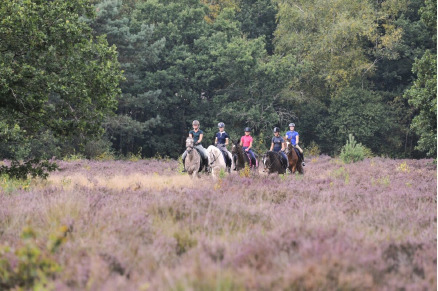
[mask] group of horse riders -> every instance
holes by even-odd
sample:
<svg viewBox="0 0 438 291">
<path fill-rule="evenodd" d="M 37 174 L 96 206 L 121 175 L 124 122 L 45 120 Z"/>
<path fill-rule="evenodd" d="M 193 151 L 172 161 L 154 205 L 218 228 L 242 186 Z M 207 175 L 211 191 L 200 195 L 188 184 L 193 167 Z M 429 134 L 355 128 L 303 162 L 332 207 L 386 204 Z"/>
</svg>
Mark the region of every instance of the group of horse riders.
<svg viewBox="0 0 438 291">
<path fill-rule="evenodd" d="M 289 126 L 290 130 L 286 132 L 285 137 L 280 136 L 280 129 L 276 126 L 273 131 L 274 135 L 271 141 L 270 151 L 274 151 L 281 155 L 284 167 L 288 166 L 288 159 L 285 153 L 286 144 L 286 140 L 290 140 L 297 153 L 301 158 L 302 166 L 305 166 L 303 152 L 299 145 L 299 134 L 295 130 L 295 124 L 290 122 Z M 194 146 L 200 154 L 201 156 L 204 168 L 208 171 L 209 166 L 208 161 L 208 154 L 206 149 L 202 146 L 203 132 L 200 128 L 200 124 L 198 120 L 194 120 L 192 123 L 193 129 L 189 131 L 189 137 L 193 138 Z M 221 121 L 218 125 L 219 131 L 215 134 L 215 146 L 222 152 L 228 169 L 231 165 L 232 154 L 227 150 L 227 146 L 229 143 L 230 137 L 225 131 L 225 124 Z M 245 134 L 240 139 L 239 144 L 248 155 L 251 161 L 250 163 L 254 165 L 257 163 L 255 154 L 252 150 L 253 139 L 251 135 L 251 129 L 247 126 L 244 130 Z M 183 164 L 187 155 L 187 150 L 182 154 Z"/>
</svg>

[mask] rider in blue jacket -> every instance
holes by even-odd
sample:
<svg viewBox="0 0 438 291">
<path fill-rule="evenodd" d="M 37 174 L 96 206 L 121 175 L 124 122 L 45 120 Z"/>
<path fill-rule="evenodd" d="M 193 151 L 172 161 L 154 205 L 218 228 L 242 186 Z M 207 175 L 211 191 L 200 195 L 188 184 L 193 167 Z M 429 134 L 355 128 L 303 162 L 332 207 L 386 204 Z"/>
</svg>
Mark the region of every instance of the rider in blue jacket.
<svg viewBox="0 0 438 291">
<path fill-rule="evenodd" d="M 303 150 L 299 147 L 299 136 L 298 132 L 295 131 L 295 125 L 294 123 L 290 123 L 289 126 L 290 130 L 286 132 L 285 138 L 291 140 L 293 146 L 298 149 L 298 151 L 302 161 L 302 166 L 305 166 L 304 158 L 303 154 Z"/>
</svg>

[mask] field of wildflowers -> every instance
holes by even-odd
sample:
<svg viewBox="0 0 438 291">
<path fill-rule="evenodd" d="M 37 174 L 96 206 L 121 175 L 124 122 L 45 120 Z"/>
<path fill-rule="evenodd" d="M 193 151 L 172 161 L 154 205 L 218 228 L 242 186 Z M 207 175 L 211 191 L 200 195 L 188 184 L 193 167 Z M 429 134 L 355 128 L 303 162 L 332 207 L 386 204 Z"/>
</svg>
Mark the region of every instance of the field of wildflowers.
<svg viewBox="0 0 438 291">
<path fill-rule="evenodd" d="M 47 180 L 8 181 L 5 177 L 0 178 L 0 288 L 40 286 L 46 289 L 67 290 L 75 289 L 102 290 L 397 290 L 437 290 L 437 170 L 432 160 L 398 160 L 374 158 L 351 164 L 326 156 L 318 156 L 307 162 L 305 175 L 274 175 L 250 174 L 248 178 L 235 173 L 216 180 L 207 177 L 192 179 L 180 173 L 178 161 L 167 160 L 107 161 L 59 161 L 61 170 L 51 174 Z"/>
</svg>

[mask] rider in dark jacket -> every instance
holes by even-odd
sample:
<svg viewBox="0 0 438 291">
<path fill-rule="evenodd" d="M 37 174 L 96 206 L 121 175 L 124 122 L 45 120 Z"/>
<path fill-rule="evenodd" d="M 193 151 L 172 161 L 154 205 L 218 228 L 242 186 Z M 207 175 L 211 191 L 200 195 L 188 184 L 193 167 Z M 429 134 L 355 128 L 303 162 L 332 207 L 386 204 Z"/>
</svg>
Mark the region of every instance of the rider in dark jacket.
<svg viewBox="0 0 438 291">
<path fill-rule="evenodd" d="M 215 143 L 216 147 L 220 149 L 223 155 L 228 169 L 231 167 L 231 152 L 230 154 L 226 147 L 229 143 L 229 139 L 230 139 L 229 135 L 225 132 L 224 127 L 225 129 L 225 125 L 223 122 L 219 122 L 221 123 L 218 123 L 219 132 L 216 133 L 215 138 Z"/>
<path fill-rule="evenodd" d="M 275 127 L 274 130 L 274 137 L 272 138 L 270 150 L 279 153 L 282 157 L 282 161 L 283 167 L 287 168 L 288 160 L 286 154 L 284 153 L 285 147 L 285 143 L 283 137 L 280 136 L 280 129 L 277 127 Z"/>
</svg>

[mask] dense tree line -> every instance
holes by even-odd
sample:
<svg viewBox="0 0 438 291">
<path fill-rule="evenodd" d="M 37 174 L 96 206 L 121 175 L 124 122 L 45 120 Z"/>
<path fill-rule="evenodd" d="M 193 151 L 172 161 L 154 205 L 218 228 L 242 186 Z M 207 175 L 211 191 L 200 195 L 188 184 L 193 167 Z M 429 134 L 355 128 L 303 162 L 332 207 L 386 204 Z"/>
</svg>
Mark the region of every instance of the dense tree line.
<svg viewBox="0 0 438 291">
<path fill-rule="evenodd" d="M 133 153 L 148 157 L 158 154 L 176 157 L 181 153 L 192 119 L 200 120 L 207 144 L 212 144 L 217 122 L 226 122 L 226 130 L 234 140 L 241 136 L 244 126 L 252 127 L 258 148 L 266 149 L 274 125 L 286 130 L 288 123 L 295 122 L 305 147 L 316 143 L 324 154 L 338 154 L 350 133 L 375 154 L 396 157 L 436 156 L 436 2 L 431 0 L 330 0 L 123 0 L 21 1 L 7 0 L 0 3 L 0 136 L 0 155 L 4 158 L 20 159 L 35 156 L 51 157 L 79 153 L 92 157 L 108 150 L 120 155 Z"/>
</svg>

